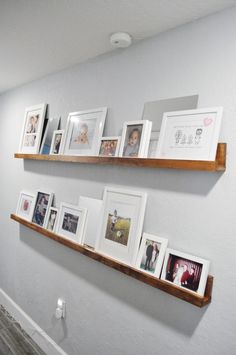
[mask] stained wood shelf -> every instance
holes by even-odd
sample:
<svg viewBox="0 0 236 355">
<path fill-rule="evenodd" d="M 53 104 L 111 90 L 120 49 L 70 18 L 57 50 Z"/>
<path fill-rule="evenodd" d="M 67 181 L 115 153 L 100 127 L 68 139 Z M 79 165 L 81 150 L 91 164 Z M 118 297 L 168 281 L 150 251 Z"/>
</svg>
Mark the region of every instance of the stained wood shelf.
<svg viewBox="0 0 236 355">
<path fill-rule="evenodd" d="M 52 161 L 73 163 L 88 164 L 114 165 L 135 167 L 158 168 L 182 169 L 189 170 L 198 170 L 215 172 L 220 171 L 225 171 L 226 167 L 226 143 L 219 143 L 218 145 L 216 157 L 215 161 L 181 160 L 166 159 L 146 158 L 134 158 L 112 157 L 88 156 L 79 156 L 57 155 L 26 154 L 20 153 L 15 153 L 14 158 L 46 161 Z"/>
<path fill-rule="evenodd" d="M 113 259 L 107 256 L 97 252 L 90 248 L 76 243 L 75 242 L 60 236 L 39 226 L 24 219 L 14 214 L 11 214 L 11 219 L 19 223 L 44 236 L 54 240 L 76 251 L 93 259 L 125 274 L 136 279 L 153 287 L 161 290 L 176 297 L 192 304 L 199 307 L 203 307 L 211 302 L 211 298 L 213 283 L 213 276 L 209 275 L 204 296 L 200 296 L 193 293 L 192 292 L 171 284 L 165 281 L 158 279 L 139 270 L 135 268 Z"/>
</svg>

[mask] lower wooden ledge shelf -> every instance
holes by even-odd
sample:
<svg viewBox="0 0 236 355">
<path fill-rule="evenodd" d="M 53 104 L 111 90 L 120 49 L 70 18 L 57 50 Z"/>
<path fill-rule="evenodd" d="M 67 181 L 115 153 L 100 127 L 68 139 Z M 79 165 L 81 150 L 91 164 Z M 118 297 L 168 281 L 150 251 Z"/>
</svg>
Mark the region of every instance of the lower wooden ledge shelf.
<svg viewBox="0 0 236 355">
<path fill-rule="evenodd" d="M 14 220 L 38 233 L 56 241 L 76 251 L 108 266 L 140 281 L 174 296 L 192 304 L 199 307 L 203 307 L 211 302 L 211 298 L 213 282 L 213 276 L 209 275 L 204 296 L 200 296 L 195 294 L 190 291 L 183 289 L 162 280 L 158 279 L 139 270 L 135 268 L 113 259 L 107 256 L 97 252 L 88 247 L 78 244 L 68 239 L 62 237 L 22 218 L 14 214 L 11 214 L 11 219 Z"/>
<path fill-rule="evenodd" d="M 226 143 L 218 143 L 216 158 L 214 161 L 186 160 L 161 159 L 153 158 L 136 158 L 114 157 L 86 156 L 51 155 L 31 154 L 18 153 L 14 153 L 14 158 L 46 161 L 51 161 L 73 163 L 84 164 L 115 165 L 131 167 L 156 168 L 182 169 L 187 170 L 195 170 L 216 172 L 225 171 L 226 167 Z"/>
</svg>

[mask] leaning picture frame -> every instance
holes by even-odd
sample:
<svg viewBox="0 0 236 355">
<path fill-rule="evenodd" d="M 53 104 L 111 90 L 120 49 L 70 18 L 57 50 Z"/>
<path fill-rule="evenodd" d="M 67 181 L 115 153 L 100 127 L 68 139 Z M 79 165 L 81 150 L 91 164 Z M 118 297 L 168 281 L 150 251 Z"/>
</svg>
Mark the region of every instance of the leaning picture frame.
<svg viewBox="0 0 236 355">
<path fill-rule="evenodd" d="M 100 138 L 102 137 L 107 111 L 106 107 L 99 108 L 85 111 L 74 112 L 69 114 L 67 121 L 65 136 L 64 154 L 67 155 L 95 156 L 98 155 Z"/>
<path fill-rule="evenodd" d="M 18 202 L 16 211 L 16 215 L 26 220 L 31 221 L 35 203 L 35 194 L 25 191 L 21 191 L 20 194 Z"/>
<path fill-rule="evenodd" d="M 79 244 L 81 244 L 85 230 L 85 225 L 87 214 L 87 209 L 74 205 L 69 204 L 61 201 L 59 212 L 56 231 L 59 235 L 63 237 L 71 240 Z"/>
<path fill-rule="evenodd" d="M 221 124 L 223 109 L 222 107 L 215 107 L 211 108 L 170 112 L 164 113 L 157 150 L 157 157 L 161 159 L 197 160 L 210 161 L 214 161 L 216 156 L 217 146 L 219 138 Z"/>
<path fill-rule="evenodd" d="M 48 119 L 47 118 L 47 123 L 43 137 L 40 149 L 40 154 L 47 155 L 49 155 L 50 151 L 51 144 L 54 131 L 59 129 L 60 125 L 60 117 L 52 117 Z"/>
<path fill-rule="evenodd" d="M 121 157 L 134 158 L 134 157 L 145 158 L 147 157 L 150 138 L 152 125 L 152 122 L 147 120 L 139 120 L 137 121 L 128 121 L 124 122 L 123 127 L 121 140 L 119 156 Z"/>
<path fill-rule="evenodd" d="M 166 281 L 171 284 L 199 295 L 204 296 L 205 289 L 208 275 L 210 262 L 207 260 L 191 255 L 182 252 L 167 248 L 164 262 L 161 277 L 161 279 Z"/>
<path fill-rule="evenodd" d="M 119 152 L 120 144 L 121 137 L 117 136 L 114 136 L 110 137 L 103 137 L 100 139 L 99 156 L 115 157 L 118 156 Z"/>
<path fill-rule="evenodd" d="M 19 148 L 19 152 L 21 153 L 38 154 L 40 146 L 43 127 L 45 118 L 46 110 L 47 105 L 45 103 L 33 106 L 26 108 L 24 121 Z"/>
<path fill-rule="evenodd" d="M 64 139 L 64 135 L 65 131 L 63 130 L 55 130 L 53 133 L 53 135 L 50 150 L 50 155 L 58 155 L 62 153 L 63 151 Z"/>
<path fill-rule="evenodd" d="M 46 229 L 52 232 L 55 232 L 56 228 L 56 225 L 58 217 L 58 212 L 59 212 L 58 208 L 54 207 L 50 207 L 47 214 L 46 218 L 45 227 Z"/>
<path fill-rule="evenodd" d="M 47 192 L 43 190 L 38 190 L 36 194 L 34 209 L 32 217 L 32 222 L 40 226 L 41 227 L 45 228 L 47 218 L 47 214 L 52 204 L 54 195 L 52 192 Z"/>
<path fill-rule="evenodd" d="M 96 243 L 96 250 L 115 259 L 130 265 L 135 265 L 135 258 L 137 254 L 140 239 L 142 232 L 147 197 L 146 193 L 137 191 L 109 187 L 105 187 L 103 199 L 103 208 L 101 232 Z"/>
<path fill-rule="evenodd" d="M 158 278 L 160 277 L 161 270 L 165 254 L 166 249 L 168 244 L 168 239 L 159 237 L 148 233 L 143 233 L 140 246 L 137 257 L 136 262 L 136 268 L 146 273 L 154 276 Z"/>
</svg>

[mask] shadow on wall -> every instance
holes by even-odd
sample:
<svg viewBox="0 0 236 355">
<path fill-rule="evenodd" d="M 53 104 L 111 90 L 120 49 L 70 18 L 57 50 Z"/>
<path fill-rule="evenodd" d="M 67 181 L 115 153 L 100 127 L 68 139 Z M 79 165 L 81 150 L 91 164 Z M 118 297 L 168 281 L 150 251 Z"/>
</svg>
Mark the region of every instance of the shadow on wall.
<svg viewBox="0 0 236 355">
<path fill-rule="evenodd" d="M 199 308 L 165 293 L 165 292 L 151 287 L 137 280 L 123 274 L 91 259 L 56 242 L 43 237 L 20 225 L 20 240 L 35 251 L 55 264 L 75 275 L 78 279 L 82 279 L 93 286 L 131 307 L 162 324 L 188 337 L 192 336 L 205 313 L 209 307 Z"/>
<path fill-rule="evenodd" d="M 211 191 L 223 174 L 219 172 L 216 173 L 200 171 L 176 170 L 171 168 L 171 174 L 169 169 L 135 168 L 119 166 L 88 165 L 84 164 L 62 163 L 48 161 L 42 162 L 32 160 L 24 160 L 24 170 L 39 175 L 67 179 L 69 178 L 75 180 L 77 179 L 86 181 L 99 182 L 105 185 L 117 185 L 130 186 L 145 189 L 152 189 L 164 191 L 170 191 L 180 193 L 193 194 L 205 196 Z"/>
</svg>

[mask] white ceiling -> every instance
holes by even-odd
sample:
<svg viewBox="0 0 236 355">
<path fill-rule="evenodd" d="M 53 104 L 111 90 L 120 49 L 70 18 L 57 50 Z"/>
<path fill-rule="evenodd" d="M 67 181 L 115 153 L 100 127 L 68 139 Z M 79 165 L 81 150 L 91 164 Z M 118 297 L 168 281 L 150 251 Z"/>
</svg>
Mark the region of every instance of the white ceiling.
<svg viewBox="0 0 236 355">
<path fill-rule="evenodd" d="M 135 41 L 143 39 L 229 7 L 236 5 L 236 0 L 0 0 L 0 93 L 33 80 L 112 50 L 109 41 L 109 36 L 113 33 L 119 31 L 129 32 Z"/>
</svg>

